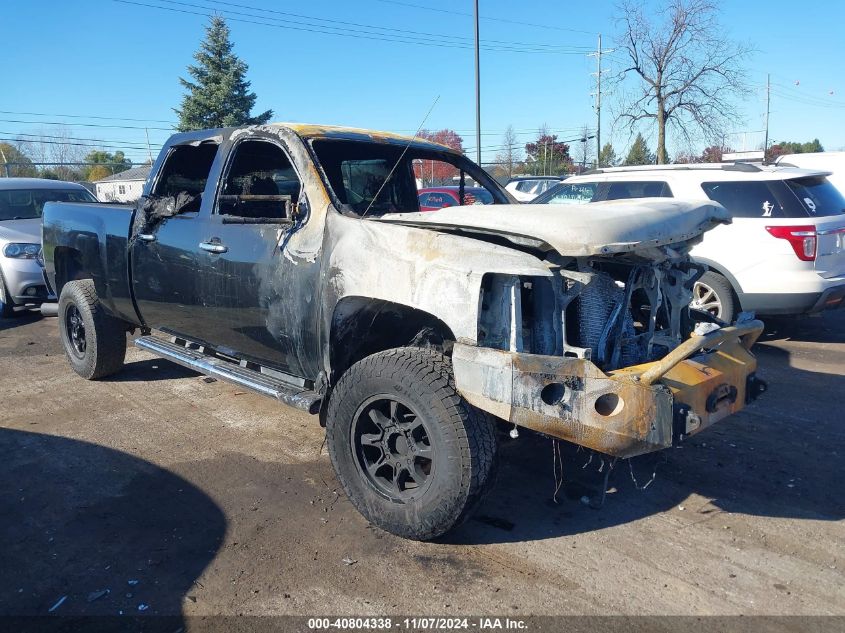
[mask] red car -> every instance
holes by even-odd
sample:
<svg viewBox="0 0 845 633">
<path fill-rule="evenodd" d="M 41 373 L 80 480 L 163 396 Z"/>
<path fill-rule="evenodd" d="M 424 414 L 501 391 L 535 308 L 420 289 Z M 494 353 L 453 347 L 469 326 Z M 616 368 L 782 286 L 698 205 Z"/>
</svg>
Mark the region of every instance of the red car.
<svg viewBox="0 0 845 633">
<path fill-rule="evenodd" d="M 451 206 L 460 206 L 458 186 L 442 186 L 419 189 L 418 194 L 420 211 L 432 211 Z M 491 194 L 485 189 L 481 187 L 464 187 L 464 205 L 487 204 L 492 204 L 494 200 Z"/>
</svg>

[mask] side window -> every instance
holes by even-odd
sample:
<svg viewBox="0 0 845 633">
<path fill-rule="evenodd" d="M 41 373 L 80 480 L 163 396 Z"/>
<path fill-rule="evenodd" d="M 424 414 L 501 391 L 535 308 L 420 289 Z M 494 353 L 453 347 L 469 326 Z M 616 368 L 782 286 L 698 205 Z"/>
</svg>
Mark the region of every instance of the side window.
<svg viewBox="0 0 845 633">
<path fill-rule="evenodd" d="M 297 202 L 301 187 L 299 179 L 288 157 L 281 147 L 270 141 L 256 140 L 246 140 L 235 146 L 233 158 L 228 168 L 219 200 L 218 213 L 229 216 L 257 219 L 284 219 L 290 216 L 290 207 Z"/>
<path fill-rule="evenodd" d="M 595 183 L 565 183 L 560 185 L 554 194 L 548 201 L 549 204 L 578 204 L 589 203 L 594 199 L 598 185 Z"/>
<path fill-rule="evenodd" d="M 160 175 L 153 191 L 153 195 L 161 197 L 168 196 L 174 197 L 180 194 L 198 197 L 202 195 L 213 163 L 217 153 L 218 143 L 209 142 L 198 145 L 181 145 L 172 148 L 162 167 Z"/>
<path fill-rule="evenodd" d="M 659 181 L 654 181 L 634 182 L 624 181 L 609 183 L 608 184 L 605 200 L 632 199 L 650 197 L 672 197 L 672 193 L 667 183 Z"/>
<path fill-rule="evenodd" d="M 728 181 L 718 182 L 702 183 L 702 188 L 709 198 L 722 204 L 733 217 L 760 218 L 772 217 L 776 218 L 807 217 L 808 213 L 782 181 Z"/>
</svg>

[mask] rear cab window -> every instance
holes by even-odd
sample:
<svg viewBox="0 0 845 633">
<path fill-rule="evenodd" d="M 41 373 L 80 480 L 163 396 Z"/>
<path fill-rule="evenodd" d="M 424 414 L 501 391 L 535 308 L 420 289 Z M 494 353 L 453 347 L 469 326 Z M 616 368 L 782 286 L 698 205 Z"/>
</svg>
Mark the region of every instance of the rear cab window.
<svg viewBox="0 0 845 633">
<path fill-rule="evenodd" d="M 845 198 L 823 177 L 805 177 L 796 179 L 761 181 L 734 181 L 702 183 L 702 188 L 709 198 L 723 205 L 732 216 L 740 218 L 796 218 L 821 217 L 845 213 Z"/>
</svg>

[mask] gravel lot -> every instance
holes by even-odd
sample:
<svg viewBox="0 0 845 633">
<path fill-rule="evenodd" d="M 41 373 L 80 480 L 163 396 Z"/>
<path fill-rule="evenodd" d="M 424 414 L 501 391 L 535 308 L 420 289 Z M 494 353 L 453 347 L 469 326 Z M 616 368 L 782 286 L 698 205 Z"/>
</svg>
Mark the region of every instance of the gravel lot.
<svg viewBox="0 0 845 633">
<path fill-rule="evenodd" d="M 476 518 L 439 543 L 408 543 L 369 526 L 343 496 L 321 444 L 324 436 L 316 419 L 221 382 L 205 382 L 202 377 L 130 347 L 125 371 L 108 381 L 85 382 L 70 371 L 60 348 L 56 319 L 30 315 L 0 322 L 0 615 L 44 614 L 65 595 L 54 613 L 64 615 L 138 613 L 182 615 L 241 614 L 411 614 L 845 614 L 845 477 L 840 473 L 845 455 L 842 399 L 845 392 L 845 311 L 769 332 L 755 350 L 771 390 L 750 409 L 696 437 L 681 448 L 615 465 L 605 507 L 594 511 L 579 500 L 600 488 L 599 459 L 585 466 L 588 454 L 563 446 L 564 482 L 555 503 L 552 441 L 523 432 L 518 440 L 503 439 L 500 479 Z M 644 492 L 634 488 L 631 471 L 641 485 L 656 477 Z"/>
</svg>

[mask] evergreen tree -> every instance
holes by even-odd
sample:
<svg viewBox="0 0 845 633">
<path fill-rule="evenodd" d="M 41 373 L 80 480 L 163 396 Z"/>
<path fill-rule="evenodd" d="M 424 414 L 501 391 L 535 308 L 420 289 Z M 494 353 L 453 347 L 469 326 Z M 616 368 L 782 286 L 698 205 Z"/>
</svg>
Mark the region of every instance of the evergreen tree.
<svg viewBox="0 0 845 633">
<path fill-rule="evenodd" d="M 599 157 L 599 167 L 612 167 L 616 165 L 618 160 L 614 149 L 611 143 L 606 143 L 602 148 Z"/>
<path fill-rule="evenodd" d="M 194 55 L 197 65 L 188 66 L 187 70 L 193 81 L 180 78 L 180 82 L 187 92 L 183 97 L 180 109 L 173 109 L 179 117 L 178 131 L 267 123 L 273 115 L 272 109 L 255 116 L 250 115 L 257 98 L 254 92 L 249 91 L 250 83 L 245 77 L 249 66 L 233 53 L 233 46 L 230 40 L 230 31 L 223 18 L 215 15 L 206 29 L 206 37 L 198 51 Z"/>
<path fill-rule="evenodd" d="M 625 160 L 625 165 L 638 165 L 655 164 L 656 160 L 655 156 L 650 150 L 646 142 L 641 133 L 638 133 L 631 147 Z"/>
</svg>

